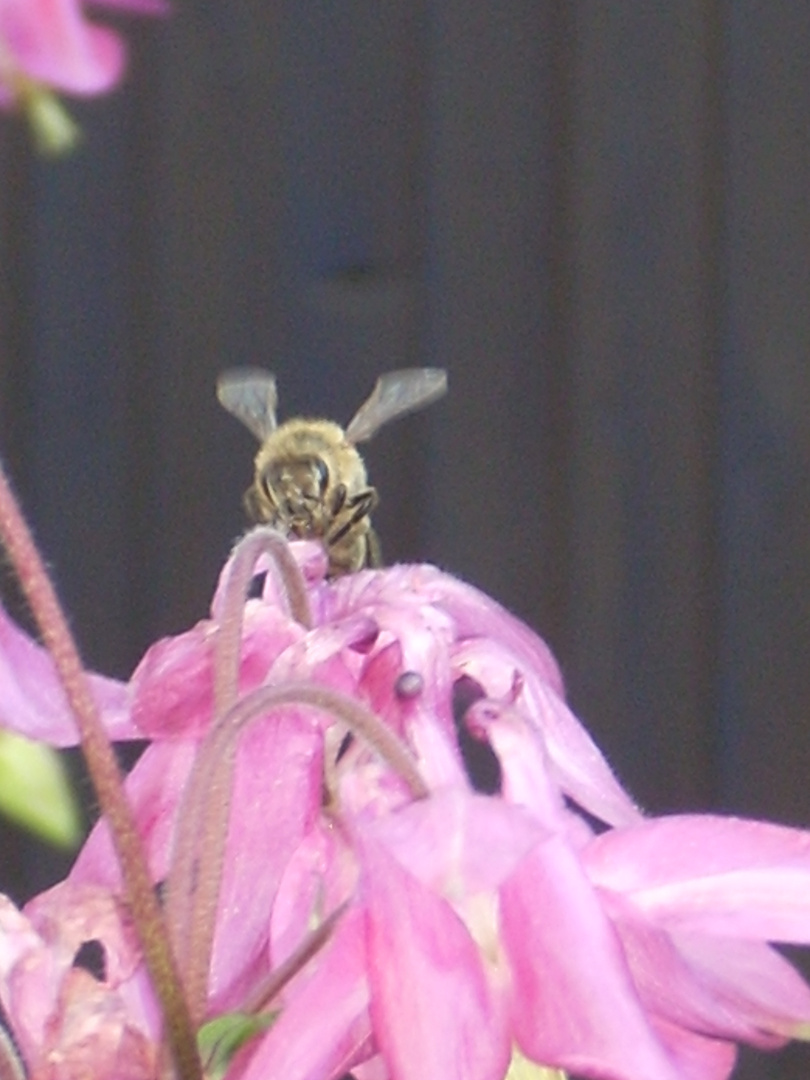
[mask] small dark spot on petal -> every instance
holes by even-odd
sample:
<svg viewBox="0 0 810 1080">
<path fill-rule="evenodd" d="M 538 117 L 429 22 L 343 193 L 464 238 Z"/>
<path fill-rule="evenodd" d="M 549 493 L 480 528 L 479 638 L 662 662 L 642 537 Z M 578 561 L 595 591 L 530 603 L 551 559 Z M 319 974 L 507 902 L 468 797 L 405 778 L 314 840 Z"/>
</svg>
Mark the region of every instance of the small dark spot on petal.
<svg viewBox="0 0 810 1080">
<path fill-rule="evenodd" d="M 417 697 L 422 693 L 424 686 L 424 681 L 421 675 L 415 671 L 410 670 L 402 672 L 395 682 L 394 691 L 397 697 L 402 700 L 409 700 Z"/>
<path fill-rule="evenodd" d="M 94 977 L 97 981 L 102 982 L 106 981 L 106 955 L 102 943 L 95 938 L 84 942 L 75 954 L 72 966 L 84 970 Z"/>
</svg>

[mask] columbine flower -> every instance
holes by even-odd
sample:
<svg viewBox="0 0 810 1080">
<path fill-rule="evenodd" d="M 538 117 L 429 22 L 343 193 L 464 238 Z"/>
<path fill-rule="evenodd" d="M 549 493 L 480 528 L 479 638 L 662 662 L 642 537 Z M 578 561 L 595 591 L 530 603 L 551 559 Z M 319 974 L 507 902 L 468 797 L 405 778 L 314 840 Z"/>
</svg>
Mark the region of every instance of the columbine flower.
<svg viewBox="0 0 810 1080">
<path fill-rule="evenodd" d="M 299 566 L 266 529 L 245 539 L 224 570 L 209 619 L 150 648 L 127 686 L 96 679 L 92 686 L 107 725 L 121 737 L 146 736 L 150 744 L 126 782 L 155 882 L 166 882 L 166 911 L 195 1022 L 226 1011 L 277 1010 L 275 1021 L 242 1046 L 231 1066 L 241 1079 L 319 1080 L 339 1076 L 502 1080 L 509 1067 L 561 1069 L 602 1080 L 726 1080 L 740 1040 L 766 1048 L 809 1033 L 810 991 L 769 942 L 810 942 L 810 833 L 717 816 L 644 819 L 567 705 L 558 670 L 546 647 L 531 631 L 478 591 L 428 566 L 397 567 L 326 581 L 323 554 L 311 545 L 291 545 Z M 63 742 L 68 719 L 46 656 L 9 625 L 1 634 L 15 661 L 0 667 L 0 717 Z M 120 889 L 120 874 L 103 821 L 92 834 L 71 875 L 70 888 Z M 270 543 L 281 563 L 258 562 L 267 573 L 260 597 L 243 601 L 259 550 Z M 3 699 L 31 703 L 3 716 Z M 474 762 L 476 744 L 483 751 L 483 773 Z"/>
<path fill-rule="evenodd" d="M 91 1076 L 100 1080 L 153 1080 L 157 1072 L 159 1023 L 143 969 L 139 945 L 120 900 L 101 888 L 63 884 L 33 900 L 21 913 L 4 897 L 0 897 L 0 1000 L 7 1017 L 12 1018 L 14 1038 L 30 1076 L 50 1080 L 68 1080 Z"/>
<path fill-rule="evenodd" d="M 70 119 L 53 96 L 52 90 L 80 96 L 96 95 L 108 91 L 120 81 L 125 65 L 125 48 L 118 34 L 87 19 L 82 0 L 0 0 L 0 107 L 22 106 L 28 113 L 37 134 L 47 149 L 58 150 L 70 144 L 75 135 Z M 100 5 L 151 14 L 163 13 L 168 9 L 163 0 L 97 0 Z"/>
</svg>

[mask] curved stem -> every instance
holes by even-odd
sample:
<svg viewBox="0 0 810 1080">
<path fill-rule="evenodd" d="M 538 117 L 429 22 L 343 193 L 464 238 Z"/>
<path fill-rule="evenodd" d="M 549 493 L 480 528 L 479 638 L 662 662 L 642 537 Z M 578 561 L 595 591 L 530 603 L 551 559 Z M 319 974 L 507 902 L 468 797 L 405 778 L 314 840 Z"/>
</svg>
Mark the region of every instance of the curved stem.
<svg viewBox="0 0 810 1080">
<path fill-rule="evenodd" d="M 126 897 L 140 939 L 144 959 L 161 1006 L 177 1074 L 184 1080 L 200 1080 L 202 1073 L 191 1019 L 160 908 L 153 887 L 146 858 L 123 786 L 123 778 L 95 702 L 74 641 L 52 585 L 4 473 L 0 467 L 0 534 L 45 644 L 51 656 L 76 722 L 82 749 L 99 803 L 109 828 L 122 871 Z"/>
<path fill-rule="evenodd" d="M 238 696 L 238 680 L 244 609 L 249 584 L 260 556 L 266 554 L 272 559 L 275 572 L 282 582 L 292 618 L 307 629 L 311 628 L 312 621 L 305 581 L 284 537 L 278 531 L 267 526 L 257 526 L 237 543 L 233 553 L 216 640 L 214 666 L 214 716 L 215 720 L 229 709 Z"/>
<path fill-rule="evenodd" d="M 238 702 L 210 732 L 200 749 L 183 796 L 173 862 L 168 881 L 167 912 L 192 1015 L 199 1022 L 204 1013 L 221 878 L 225 856 L 237 739 L 245 725 L 282 706 L 307 705 L 345 723 L 352 732 L 368 743 L 406 781 L 415 799 L 425 797 L 430 793 L 408 748 L 375 714 L 346 695 L 314 683 L 302 682 L 260 687 Z M 187 805 L 200 811 L 192 816 L 186 812 Z"/>
<path fill-rule="evenodd" d="M 239 540 L 234 548 L 224 586 L 214 647 L 214 698 L 212 730 L 237 700 L 245 602 L 249 586 L 259 558 L 267 554 L 272 562 L 271 570 L 281 582 L 289 607 L 291 617 L 306 628 L 311 627 L 312 621 L 305 580 L 283 535 L 269 526 L 257 526 Z M 221 778 L 202 776 L 199 760 L 193 775 L 199 777 L 198 782 L 187 784 L 183 797 L 174 844 L 173 866 L 185 868 L 183 873 L 189 873 L 196 857 L 197 823 L 205 818 L 209 802 L 223 806 L 226 817 L 230 803 L 230 790 L 222 791 L 222 784 L 231 783 L 227 769 Z M 178 873 L 173 869 L 167 890 L 166 913 L 170 936 L 184 977 L 189 961 L 193 931 L 185 901 L 171 883 Z M 202 1020 L 205 1002 L 199 999 L 194 1014 L 197 1020 Z"/>
</svg>

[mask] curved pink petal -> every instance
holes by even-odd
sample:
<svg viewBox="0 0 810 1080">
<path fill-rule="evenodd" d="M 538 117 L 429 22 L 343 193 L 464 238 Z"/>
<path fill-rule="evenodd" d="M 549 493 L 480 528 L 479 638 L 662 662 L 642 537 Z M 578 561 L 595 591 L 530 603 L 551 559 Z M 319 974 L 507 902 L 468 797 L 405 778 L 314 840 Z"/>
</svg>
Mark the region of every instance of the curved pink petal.
<svg viewBox="0 0 810 1080">
<path fill-rule="evenodd" d="M 68 971 L 61 985 L 58 1006 L 51 1015 L 46 1026 L 44 1043 L 39 1047 L 39 1060 L 32 1060 L 32 1074 L 57 1080 L 72 1080 L 79 1077 L 91 1077 L 95 1080 L 154 1080 L 160 1050 L 156 1039 L 135 1024 L 124 999 L 85 971 L 74 968 Z"/>
<path fill-rule="evenodd" d="M 18 627 L 0 606 L 0 726 L 31 738 L 58 746 L 74 745 L 79 740 L 76 726 L 49 654 Z M 129 691 L 125 683 L 89 673 L 89 684 L 109 737 L 115 741 L 140 737 L 130 718 Z"/>
<path fill-rule="evenodd" d="M 63 90 L 79 94 L 94 94 L 110 89 L 120 78 L 123 71 L 125 56 L 123 44 L 113 31 L 93 25 L 84 17 L 79 0 L 3 0 L 0 10 L 0 37 L 15 66 L 30 78 Z"/>
<path fill-rule="evenodd" d="M 681 1080 L 730 1080 L 737 1056 L 737 1049 L 734 1044 L 684 1029 L 654 1016 L 651 1019 L 651 1025 L 675 1063 Z"/>
<path fill-rule="evenodd" d="M 366 972 L 364 914 L 354 907 L 346 912 L 326 946 L 310 963 L 312 969 L 302 990 L 292 995 L 273 1026 L 255 1049 L 248 1048 L 249 1057 L 240 1080 L 265 1080 L 269 1077 L 282 1077 L 286 1080 L 321 1080 L 325 1077 L 339 1077 L 373 1052 L 368 1012 L 369 994 Z"/>
<path fill-rule="evenodd" d="M 512 1011 L 514 1034 L 522 1052 L 534 1061 L 580 1075 L 605 1080 L 684 1080 L 672 1059 L 657 1038 L 637 996 L 620 943 L 582 871 L 580 862 L 565 842 L 556 836 L 536 847 L 501 888 L 502 938 L 513 974 Z"/>
<path fill-rule="evenodd" d="M 0 978 L 0 994 L 8 1023 L 33 1075 L 87 1075 L 91 1060 L 93 1077 L 123 1076 L 121 1052 L 128 1056 L 126 1075 L 145 1080 L 154 1074 L 156 1022 L 154 1006 L 143 993 L 145 972 L 140 960 L 140 948 L 123 905 L 105 889 L 63 882 L 31 902 L 25 916 L 0 907 L 1 941 L 6 948 Z M 105 953 L 105 971 L 99 979 L 73 964 L 78 949 L 87 941 L 99 941 Z M 14 944 L 17 956 L 11 958 L 8 943 Z M 60 1072 L 51 1071 L 58 1061 Z"/>
<path fill-rule="evenodd" d="M 15 1038 L 25 1057 L 30 1059 L 42 1042 L 44 1027 L 53 1005 L 61 979 L 69 963 L 65 958 L 53 955 L 45 948 L 41 938 L 27 917 L 7 897 L 0 895 L 0 1000 L 5 1016 L 13 1020 Z M 25 975 L 24 981 L 20 983 L 19 972 L 22 967 Z"/>
<path fill-rule="evenodd" d="M 213 706 L 213 667 L 217 624 L 204 619 L 184 633 L 158 640 L 145 653 L 131 679 L 132 718 L 142 735 L 151 738 L 202 735 L 211 723 Z M 301 639 L 304 630 L 273 608 L 256 601 L 250 601 L 245 605 L 240 666 L 240 693 L 246 693 L 262 683 L 274 661 L 290 646 Z"/>
<path fill-rule="evenodd" d="M 589 874 L 596 884 L 631 897 L 636 907 L 661 925 L 730 937 L 810 943 L 810 833 L 768 823 L 705 815 L 684 815 L 646 821 L 635 827 L 610 831 L 594 839 L 582 855 Z"/>
<path fill-rule="evenodd" d="M 529 808 L 538 820 L 552 830 L 564 825 L 566 812 L 562 791 L 551 781 L 549 760 L 541 735 L 518 709 L 486 698 L 473 704 L 467 712 L 466 723 L 471 732 L 487 739 L 498 757 L 502 774 L 501 792 L 506 800 Z"/>
<path fill-rule="evenodd" d="M 547 755 L 549 771 L 561 788 L 585 810 L 606 823 L 617 825 L 629 824 L 641 819 L 641 813 L 616 778 L 606 760 L 584 727 L 571 711 L 555 687 L 537 668 L 528 666 L 522 658 L 505 647 L 500 640 L 473 639 L 461 641 L 453 650 L 453 665 L 456 675 L 466 675 L 480 684 L 488 696 L 514 705 L 536 728 L 542 738 Z"/>
<path fill-rule="evenodd" d="M 9 87 L 2 88 L 4 103 L 15 96 L 14 77 L 21 73 L 29 79 L 75 94 L 90 95 L 108 90 L 120 80 L 125 64 L 125 48 L 118 34 L 111 30 L 97 25 L 86 17 L 82 0 L 1 0 L 0 5 L 0 40 L 3 52 L 2 77 L 9 79 Z M 169 8 L 165 0 L 98 0 L 99 5 L 151 15 L 166 14 Z"/>
<path fill-rule="evenodd" d="M 636 987 L 646 1009 L 674 1025 L 735 1042 L 746 1042 L 770 1049 L 797 1035 L 810 1018 L 810 990 L 789 963 L 764 944 L 716 938 L 710 935 L 670 934 L 651 923 L 634 908 L 633 904 L 614 894 L 603 894 L 602 900 L 623 943 Z"/>
<path fill-rule="evenodd" d="M 127 795 L 134 812 L 140 835 L 146 849 L 153 880 L 162 882 L 168 873 L 177 809 L 199 745 L 192 740 L 153 742 L 146 750 L 126 778 L 125 784 Z M 115 854 L 106 822 L 102 819 L 93 829 L 77 858 L 70 875 L 70 881 L 103 884 L 112 889 L 120 888 L 121 877 L 117 855 Z"/>
<path fill-rule="evenodd" d="M 502 1080 L 510 1059 L 511 1043 L 502 997 L 494 991 L 485 973 L 478 947 L 450 905 L 404 870 L 379 842 L 366 838 L 363 854 L 363 885 L 367 908 L 368 969 L 372 995 L 371 1012 L 376 1039 L 392 1074 L 400 1080 L 422 1080 L 426 1077 L 441 1077 L 445 1080 Z"/>
<path fill-rule="evenodd" d="M 255 978 L 257 962 L 263 970 L 267 964 L 271 909 L 285 868 L 304 836 L 309 832 L 321 808 L 323 766 L 320 733 L 309 718 L 288 707 L 268 719 L 254 724 L 240 737 L 230 812 L 231 832 L 224 869 L 209 983 L 209 996 L 213 1009 L 238 1008 L 245 977 Z"/>
<path fill-rule="evenodd" d="M 456 639 L 483 637 L 496 639 L 520 659 L 521 665 L 537 671 L 559 692 L 564 690 L 558 666 L 546 644 L 524 624 L 495 601 L 478 590 L 427 564 L 406 564 L 388 568 L 383 572 L 367 571 L 345 576 L 332 583 L 328 593 L 321 595 L 321 616 L 325 619 L 342 617 L 346 611 L 377 605 L 397 607 L 412 596 L 452 619 Z"/>
</svg>

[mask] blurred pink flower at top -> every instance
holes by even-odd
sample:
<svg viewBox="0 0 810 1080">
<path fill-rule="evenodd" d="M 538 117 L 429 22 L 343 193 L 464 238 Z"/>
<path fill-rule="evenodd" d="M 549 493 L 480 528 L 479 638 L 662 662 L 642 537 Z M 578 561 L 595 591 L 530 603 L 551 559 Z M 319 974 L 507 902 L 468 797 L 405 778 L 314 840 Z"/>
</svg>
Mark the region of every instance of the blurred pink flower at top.
<svg viewBox="0 0 810 1080">
<path fill-rule="evenodd" d="M 88 5 L 80 0 L 0 0 L 0 104 L 10 106 L 32 86 L 43 86 L 74 95 L 96 95 L 111 89 L 121 78 L 125 64 L 125 46 L 117 33 L 88 19 L 84 11 Z M 164 0 L 97 0 L 97 5 L 147 14 L 160 14 L 168 9 Z"/>
</svg>

